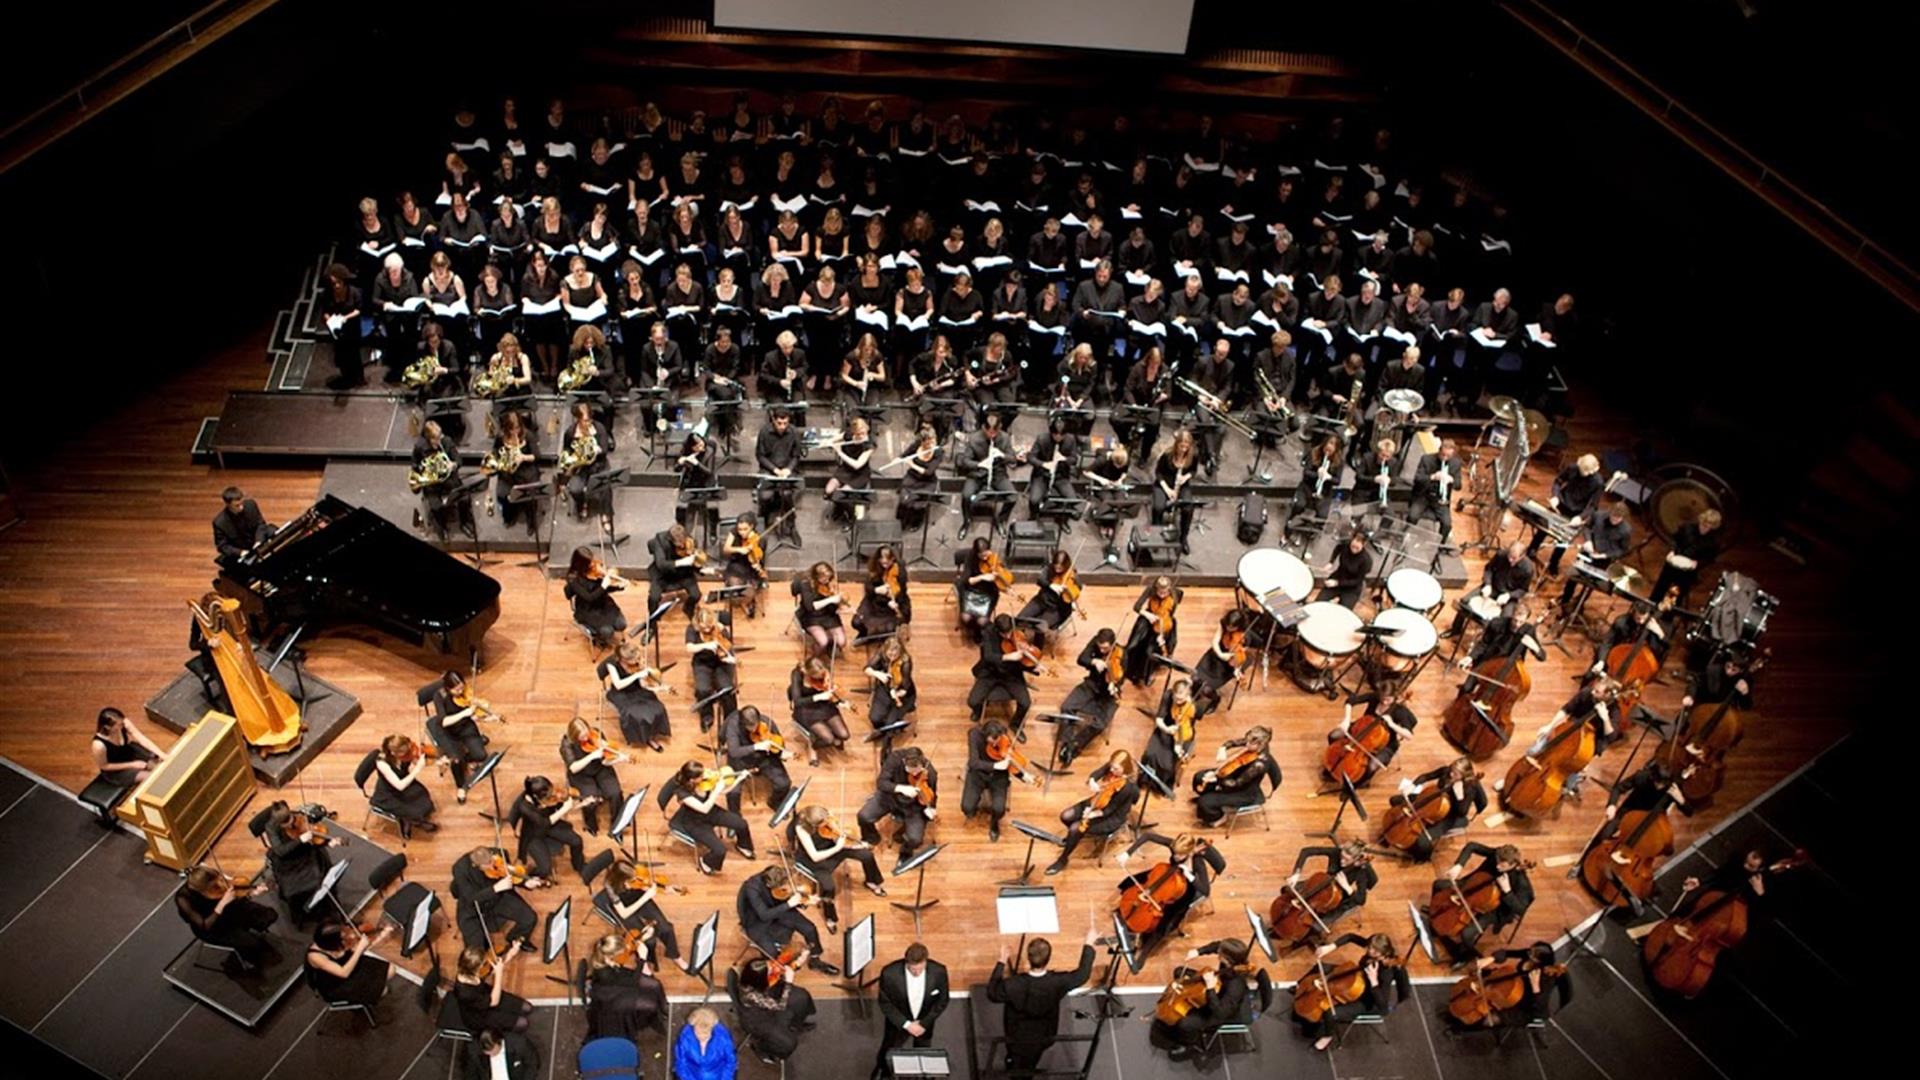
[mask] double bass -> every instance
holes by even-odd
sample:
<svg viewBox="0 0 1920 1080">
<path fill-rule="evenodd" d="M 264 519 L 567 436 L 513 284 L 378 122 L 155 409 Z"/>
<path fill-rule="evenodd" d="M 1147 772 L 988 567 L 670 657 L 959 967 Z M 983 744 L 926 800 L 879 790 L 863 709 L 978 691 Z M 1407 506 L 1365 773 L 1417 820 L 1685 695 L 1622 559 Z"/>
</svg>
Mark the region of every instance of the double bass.
<svg viewBox="0 0 1920 1080">
<path fill-rule="evenodd" d="M 1699 706 L 1692 707 L 1663 750 L 1665 764 L 1677 782 L 1688 805 L 1702 805 L 1717 792 L 1724 782 L 1726 754 L 1743 739 L 1747 713 L 1734 705 L 1732 694 L 1716 705 L 1703 721 L 1696 722 Z M 1766 663 L 1764 658 L 1755 661 L 1748 669 L 1749 676 Z"/>
<path fill-rule="evenodd" d="M 1674 833 L 1667 812 L 1673 796 L 1663 791 L 1653 808 L 1628 812 L 1619 816 L 1616 829 L 1610 837 L 1592 846 L 1581 859 L 1580 874 L 1583 884 L 1596 898 L 1611 907 L 1629 907 L 1633 899 L 1644 900 L 1653 894 L 1655 863 L 1673 850 Z"/>
<path fill-rule="evenodd" d="M 1701 892 L 1686 917 L 1669 916 L 1657 923 L 1642 941 L 1642 958 L 1652 982 L 1667 991 L 1691 1000 L 1704 990 L 1711 979 L 1721 952 L 1738 945 L 1748 931 L 1749 904 L 1742 890 L 1707 887 Z M 1765 867 L 1760 873 L 1772 873 L 1803 864 L 1808 859 L 1804 851 L 1796 851 L 1793 856 Z"/>
<path fill-rule="evenodd" d="M 1513 728 L 1512 709 L 1530 693 L 1531 682 L 1525 661 L 1527 646 L 1523 636 L 1504 657 L 1488 657 L 1475 667 L 1443 714 L 1441 732 L 1450 743 L 1474 759 L 1484 758 L 1505 747 L 1511 739 Z"/>
<path fill-rule="evenodd" d="M 1463 1026 L 1478 1027 L 1489 1025 L 1497 1014 L 1517 1007 L 1526 1000 L 1528 971 L 1522 968 L 1522 960 L 1515 959 L 1496 962 L 1483 970 L 1477 967 L 1457 982 L 1449 996 L 1448 1011 L 1452 1018 Z M 1544 980 L 1565 975 L 1565 965 L 1553 964 L 1540 967 Z"/>
<path fill-rule="evenodd" d="M 1604 666 L 1605 674 L 1621 685 L 1618 701 L 1622 730 L 1638 702 L 1646 684 L 1659 674 L 1662 664 L 1661 654 L 1648 642 L 1659 616 L 1670 610 L 1678 600 L 1678 587 L 1670 587 L 1631 641 L 1615 645 L 1608 651 Z"/>
<path fill-rule="evenodd" d="M 1558 723 L 1539 752 L 1524 754 L 1510 767 L 1498 793 L 1499 804 L 1507 812 L 1527 817 L 1538 817 L 1560 804 L 1568 778 L 1584 770 L 1597 753 L 1597 741 L 1592 725 L 1586 717 L 1567 716 Z"/>
</svg>

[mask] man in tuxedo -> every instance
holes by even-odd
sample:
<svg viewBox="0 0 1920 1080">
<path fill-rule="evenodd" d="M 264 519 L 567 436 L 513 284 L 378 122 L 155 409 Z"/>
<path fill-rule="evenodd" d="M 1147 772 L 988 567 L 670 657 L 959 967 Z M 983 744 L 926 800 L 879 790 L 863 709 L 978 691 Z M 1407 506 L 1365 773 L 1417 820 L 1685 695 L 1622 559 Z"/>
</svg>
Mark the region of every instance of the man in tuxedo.
<svg viewBox="0 0 1920 1080">
<path fill-rule="evenodd" d="M 887 1055 L 893 1049 L 911 1044 L 915 1049 L 931 1046 L 933 1026 L 950 1001 L 948 974 L 944 965 L 930 960 L 926 945 L 916 942 L 908 947 L 902 959 L 891 962 L 881 972 L 878 987 L 879 1000 L 884 1020 L 882 1042 L 872 1075 L 876 1079 L 888 1075 Z"/>
<path fill-rule="evenodd" d="M 266 522 L 255 501 L 247 497 L 242 489 L 236 486 L 229 486 L 222 493 L 224 508 L 213 518 L 212 525 L 215 545 L 220 561 L 225 563 L 237 560 L 274 532 L 273 527 Z"/>
<path fill-rule="evenodd" d="M 531 1080 L 540 1074 L 541 1060 L 537 1049 L 524 1034 L 514 1033 L 504 1035 L 484 1030 L 469 1046 L 464 1075 L 467 1080 Z"/>
<path fill-rule="evenodd" d="M 681 554 L 682 546 L 690 539 L 685 526 L 677 523 L 656 534 L 647 544 L 652 559 L 648 605 L 649 612 L 657 609 L 668 594 L 679 591 L 683 608 L 690 619 L 697 608 L 701 595 L 698 579 L 699 571 L 699 557 L 697 553 Z"/>
<path fill-rule="evenodd" d="M 1070 991 L 1084 984 L 1091 975 L 1095 954 L 1093 946 L 1098 939 L 1097 926 L 1089 926 L 1077 968 L 1070 972 L 1048 971 L 1052 950 L 1049 941 L 1038 937 L 1027 944 L 1028 971 L 1009 974 L 1010 950 L 1004 945 L 987 987 L 987 1000 L 1003 1004 L 1003 1023 L 1006 1039 L 1008 1073 L 1017 1078 L 1030 1074 L 1058 1034 L 1060 1004 Z"/>
</svg>

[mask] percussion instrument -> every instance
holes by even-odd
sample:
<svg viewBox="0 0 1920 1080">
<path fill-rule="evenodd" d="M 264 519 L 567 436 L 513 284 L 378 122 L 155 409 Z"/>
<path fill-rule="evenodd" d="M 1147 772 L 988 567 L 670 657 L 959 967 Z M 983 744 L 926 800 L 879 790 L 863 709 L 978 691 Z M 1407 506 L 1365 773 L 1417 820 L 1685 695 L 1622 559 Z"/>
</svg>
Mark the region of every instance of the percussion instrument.
<svg viewBox="0 0 1920 1080">
<path fill-rule="evenodd" d="M 1521 517 L 1530 523 L 1546 531 L 1556 543 L 1565 543 L 1579 531 L 1569 518 L 1560 514 L 1548 506 L 1533 499 L 1528 499 L 1523 503 L 1519 504 L 1518 509 Z"/>
<path fill-rule="evenodd" d="M 1510 396 L 1498 395 L 1491 398 L 1488 403 L 1489 410 L 1496 419 L 1510 426 L 1516 426 L 1523 422 L 1523 412 L 1517 400 Z"/>
<path fill-rule="evenodd" d="M 1440 607 L 1443 601 L 1443 590 L 1441 585 L 1430 573 L 1413 567 L 1401 567 L 1388 575 L 1385 586 L 1388 597 L 1396 607 L 1407 609 L 1429 616 Z"/>
<path fill-rule="evenodd" d="M 1402 419 L 1421 410 L 1425 403 L 1423 395 L 1417 391 L 1407 388 L 1394 388 L 1386 391 L 1381 398 L 1382 405 L 1396 413 Z"/>
<path fill-rule="evenodd" d="M 1701 512 L 1710 508 L 1719 511 L 1726 520 L 1719 534 L 1725 539 L 1732 536 L 1737 497 L 1729 484 L 1711 471 L 1696 465 L 1675 462 L 1653 468 L 1646 478 L 1646 484 L 1653 489 L 1646 503 L 1648 521 L 1655 533 L 1670 546 L 1678 527 L 1697 520 Z"/>
<path fill-rule="evenodd" d="M 1292 554 L 1277 548 L 1259 548 L 1247 552 L 1239 559 L 1237 576 L 1240 587 L 1258 599 L 1278 591 L 1295 603 L 1302 601 L 1313 589 L 1314 580 L 1312 572 L 1304 561 Z"/>
<path fill-rule="evenodd" d="M 1372 661 L 1389 674 L 1402 675 L 1410 672 L 1438 646 L 1438 634 L 1432 623 L 1419 612 L 1406 608 L 1389 608 L 1378 612 L 1370 627 L 1383 632 L 1373 636 L 1375 651 Z"/>
<path fill-rule="evenodd" d="M 1730 571 L 1723 573 L 1704 610 L 1704 616 L 1692 629 L 1691 638 L 1697 641 L 1708 640 L 1720 646 L 1757 646 L 1766 629 L 1770 616 L 1780 606 L 1777 598 L 1758 589 L 1756 581 L 1743 574 Z"/>
<path fill-rule="evenodd" d="M 1340 660 L 1357 652 L 1366 640 L 1360 632 L 1364 622 L 1353 611 L 1331 601 L 1318 601 L 1304 606 L 1305 618 L 1298 626 L 1297 653 L 1302 663 L 1314 670 L 1323 671 L 1330 669 Z"/>
</svg>

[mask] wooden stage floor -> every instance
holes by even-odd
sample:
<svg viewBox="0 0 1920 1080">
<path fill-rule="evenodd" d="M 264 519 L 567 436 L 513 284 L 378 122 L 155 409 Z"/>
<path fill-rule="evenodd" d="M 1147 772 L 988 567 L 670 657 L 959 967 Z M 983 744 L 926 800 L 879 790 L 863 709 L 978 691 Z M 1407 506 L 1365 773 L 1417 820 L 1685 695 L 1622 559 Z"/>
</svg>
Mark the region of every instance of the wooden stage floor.
<svg viewBox="0 0 1920 1080">
<path fill-rule="evenodd" d="M 176 674 L 185 655 L 188 599 L 205 590 L 213 572 L 208 522 L 227 483 L 244 486 L 272 520 L 286 520 L 316 497 L 319 467 L 222 471 L 189 463 L 188 449 L 201 418 L 216 412 L 228 388 L 258 384 L 261 341 L 246 343 L 160 385 L 139 405 L 100 419 L 44 464 L 14 477 L 27 520 L 0 537 L 0 755 L 75 791 L 92 777 L 86 746 L 94 711 L 111 703 L 136 716 L 141 702 Z M 1749 539 L 1722 564 L 1747 571 L 1784 602 L 1768 637 L 1776 658 L 1762 688 L 1761 717 L 1733 758 L 1726 787 L 1709 811 L 1676 822 L 1683 846 L 1845 734 L 1860 645 L 1840 590 Z M 1000 947 L 990 906 L 996 882 L 1017 873 L 1025 844 L 1010 832 L 996 845 L 958 814 L 972 653 L 955 631 L 945 582 L 917 584 L 913 645 L 921 696 L 919 740 L 947 776 L 946 811 L 930 835 L 949 846 L 928 872 L 927 893 L 943 902 L 927 916 L 926 942 L 960 986 L 984 979 Z M 1272 726 L 1286 782 L 1271 804 L 1271 831 L 1251 817 L 1221 846 L 1229 862 L 1209 914 L 1189 919 L 1190 940 L 1165 950 L 1135 982 L 1159 983 L 1187 945 L 1247 933 L 1242 904 L 1264 912 L 1309 831 L 1326 828 L 1334 804 L 1314 797 L 1318 755 L 1341 708 L 1276 676 L 1240 696 L 1234 709 L 1202 724 L 1200 755 L 1254 722 Z M 481 690 L 512 722 L 488 730 L 497 747 L 511 747 L 502 778 L 503 796 L 529 771 L 557 775 L 560 730 L 578 707 L 591 714 L 599 695 L 586 646 L 571 623 L 559 582 L 509 559 L 488 568 L 503 583 L 502 616 L 490 633 Z M 435 675 L 429 656 L 400 654 L 363 637 L 334 633 L 311 642 L 311 671 L 358 694 L 365 713 L 288 792 L 329 804 L 357 826 L 365 804 L 349 778 L 354 764 L 388 732 L 419 732 L 413 689 Z M 730 858 L 723 877 L 699 878 L 683 849 L 664 844 L 665 822 L 653 811 L 643 815 L 668 866 L 692 891 L 663 905 L 685 936 L 696 921 L 721 910 L 720 963 L 746 947 L 732 915 L 739 882 L 774 856 L 772 841 L 760 839 L 760 863 Z M 409 878 L 444 891 L 454 858 L 493 837 L 475 802 L 458 808 L 447 780 L 434 780 L 442 830 L 411 842 Z M 799 647 L 777 602 L 775 616 L 743 625 L 742 702 L 778 706 Z M 1436 723 L 1456 681 L 1434 663 L 1414 688 L 1420 732 L 1372 787 L 1377 802 L 1398 782 L 1452 758 Z M 1532 859 L 1577 852 L 1596 824 L 1602 801 L 1597 792 L 1543 824 L 1474 825 L 1468 836 L 1490 843 L 1512 840 Z M 1495 777 L 1570 692 L 1591 646 L 1569 634 L 1574 660 L 1557 650 L 1533 670 L 1534 692 L 1517 712 L 1516 745 L 1487 763 Z M 1367 906 L 1340 929 L 1410 938 L 1407 901 L 1425 899 L 1433 871 L 1381 861 L 1382 882 Z M 1082 855 L 1057 879 L 1064 945 L 1111 902 L 1119 871 Z M 687 664 L 679 666 L 671 749 L 620 767 L 626 789 L 655 784 L 698 750 Z M 1519 934 L 1550 939 L 1593 912 L 1591 899 L 1557 871 L 1535 871 L 1538 899 Z M 871 788 L 871 752 L 793 772 L 814 779 L 810 796 L 852 815 Z M 1181 611 L 1183 661 L 1196 659 L 1232 591 L 1195 589 Z M 912 919 L 855 888 L 849 921 L 877 910 L 881 958 L 897 956 L 912 939 Z M 1015 786 L 1009 817 L 1050 825 L 1080 790 L 1068 781 L 1048 795 Z M 1574 451 L 1620 446 L 1636 436 L 1627 418 L 1584 416 L 1571 423 Z M 1144 692 L 1130 691 L 1111 732 L 1112 746 L 1141 750 L 1150 722 L 1130 706 L 1151 704 Z M 1135 589 L 1088 589 L 1089 627 L 1120 626 Z M 1056 707 L 1074 682 L 1070 655 L 1033 688 L 1036 709 Z M 581 917 L 588 899 L 569 870 L 560 887 L 531 897 L 543 915 L 571 891 Z M 1189 809 L 1155 801 L 1152 816 L 1166 833 L 1194 827 Z M 236 828 L 219 848 L 234 863 L 257 860 L 258 844 Z M 1664 714 L 1676 707 L 1682 682 L 1675 674 L 1648 692 L 1648 704 Z M 527 997 L 554 996 L 533 965 L 522 964 L 512 977 Z M 573 955 L 583 956 L 601 924 L 577 916 Z M 1277 980 L 1295 979 L 1308 957 L 1300 951 L 1274 965 Z M 1610 780 L 1628 752 L 1616 747 L 1593 767 Z M 669 971 L 670 992 L 698 991 L 695 981 Z M 1536 463 L 1527 484 L 1543 489 L 1550 472 Z M 893 900 L 912 892 L 910 878 L 892 882 Z M 683 623 L 674 616 L 666 640 L 677 643 Z M 858 675 L 851 660 L 840 667 L 843 681 Z M 1642 553 L 1651 567 L 1662 547 Z M 589 855 L 606 842 L 589 836 Z"/>
</svg>

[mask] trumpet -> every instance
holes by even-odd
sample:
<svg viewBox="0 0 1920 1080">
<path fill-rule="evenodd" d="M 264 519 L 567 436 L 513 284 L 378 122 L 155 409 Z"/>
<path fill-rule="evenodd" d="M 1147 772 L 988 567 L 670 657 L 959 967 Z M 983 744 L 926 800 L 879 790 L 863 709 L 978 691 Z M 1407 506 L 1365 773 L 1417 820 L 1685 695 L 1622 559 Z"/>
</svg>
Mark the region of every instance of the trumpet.
<svg viewBox="0 0 1920 1080">
<path fill-rule="evenodd" d="M 424 459 L 418 468 L 409 470 L 407 480 L 410 491 L 417 494 L 426 488 L 440 484 L 453 474 L 455 465 L 451 457 L 443 450 L 438 450 Z"/>
</svg>

